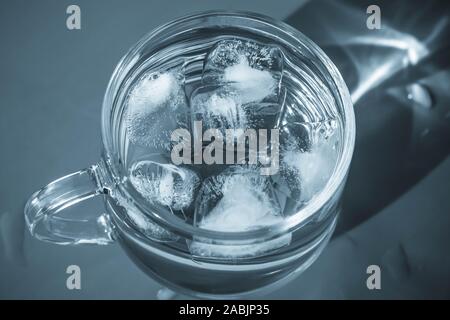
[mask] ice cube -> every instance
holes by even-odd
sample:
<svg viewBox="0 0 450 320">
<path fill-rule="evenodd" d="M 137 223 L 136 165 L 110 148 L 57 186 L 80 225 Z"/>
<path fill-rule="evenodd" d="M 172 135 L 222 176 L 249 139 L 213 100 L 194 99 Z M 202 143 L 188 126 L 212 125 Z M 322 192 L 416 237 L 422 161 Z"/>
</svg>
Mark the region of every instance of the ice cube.
<svg viewBox="0 0 450 320">
<path fill-rule="evenodd" d="M 280 105 L 265 102 L 244 104 L 240 103 L 240 97 L 238 92 L 229 86 L 214 87 L 213 85 L 207 87 L 201 87 L 194 91 L 190 101 L 191 111 L 191 128 L 196 128 L 195 123 L 201 122 L 201 131 L 197 130 L 193 130 L 195 141 L 201 141 L 200 133 L 202 135 L 209 129 L 216 129 L 221 133 L 224 143 L 227 142 L 226 149 L 231 151 L 235 149 L 235 144 L 247 133 L 247 137 L 252 134 L 263 138 L 267 141 L 266 145 L 270 148 L 271 134 L 271 129 L 275 128 Z M 227 129 L 232 129 L 231 136 L 227 136 Z M 253 133 L 246 132 L 247 129 L 256 129 Z M 249 140 L 242 140 L 247 146 Z M 258 131 L 260 129 L 266 129 L 266 132 Z M 209 141 L 203 141 L 208 145 Z M 257 151 L 246 148 L 249 151 Z"/>
<path fill-rule="evenodd" d="M 240 103 L 244 104 L 252 102 L 267 102 L 278 103 L 283 71 L 283 56 L 280 48 L 274 45 L 261 44 L 251 41 L 246 41 L 235 39 L 221 40 L 211 49 L 206 58 L 201 82 L 205 85 L 219 85 L 228 84 L 237 91 L 240 98 Z"/>
<path fill-rule="evenodd" d="M 160 242 L 167 242 L 176 241 L 180 238 L 173 233 L 158 225 L 142 213 L 129 208 L 128 207 L 127 213 L 128 217 L 132 220 L 135 226 L 148 237 L 153 240 Z"/>
<path fill-rule="evenodd" d="M 232 166 L 219 175 L 208 178 L 204 181 L 197 197 L 194 223 L 197 227 L 214 231 L 229 232 L 242 232 L 270 226 L 283 221 L 279 206 L 267 177 L 261 176 L 255 167 Z M 192 241 L 190 245 L 191 253 L 195 255 L 218 257 L 230 256 L 235 257 L 251 256 L 264 253 L 281 247 L 290 243 L 291 236 L 290 234 L 262 243 L 247 245 L 230 245 L 209 244 L 202 241 Z"/>
<path fill-rule="evenodd" d="M 225 129 L 247 129 L 249 125 L 247 119 L 246 113 L 235 92 L 228 87 L 200 87 L 192 94 L 190 103 L 193 121 L 202 121 L 203 132 L 209 129 L 218 129 L 222 134 L 225 140 Z M 195 136 L 195 131 L 194 134 L 194 139 L 199 138 Z"/>
<path fill-rule="evenodd" d="M 131 200 L 125 198 L 119 193 L 115 193 L 114 197 L 117 201 L 119 205 L 123 207 L 126 214 L 128 218 L 134 226 L 146 236 L 151 239 L 158 242 L 169 242 L 176 241 L 180 238 L 173 233 L 160 226 L 154 222 L 142 212 L 138 210 L 131 204 Z"/>
<path fill-rule="evenodd" d="M 243 167 L 233 166 L 217 176 L 208 178 L 203 182 L 202 187 L 200 191 L 195 214 L 195 221 L 196 225 L 202 228 L 216 231 L 233 232 L 245 231 L 273 224 L 279 222 L 282 218 L 279 206 L 273 196 L 270 184 L 267 179 L 259 174 L 259 171 Z"/>
<path fill-rule="evenodd" d="M 279 237 L 263 242 L 251 244 L 240 244 L 235 245 L 210 243 L 206 240 L 202 241 L 196 240 L 192 241 L 189 246 L 189 250 L 194 257 L 215 258 L 236 259 L 240 258 L 257 257 L 268 253 L 274 250 L 279 249 L 290 244 L 292 236 L 290 232 Z"/>
<path fill-rule="evenodd" d="M 135 189 L 149 202 L 169 207 L 171 210 L 182 211 L 190 206 L 193 201 L 195 191 L 199 185 L 200 181 L 199 177 L 195 172 L 184 167 L 181 167 L 170 164 L 165 164 L 149 160 L 144 160 L 136 163 L 131 166 L 129 177 L 130 181 Z"/>
<path fill-rule="evenodd" d="M 194 120 L 202 120 L 205 125 L 204 130 L 212 128 L 221 130 L 224 136 L 224 129 L 271 129 L 276 126 L 282 100 L 280 92 L 283 69 L 283 56 L 280 49 L 273 45 L 264 45 L 253 42 L 232 39 L 234 40 L 222 40 L 215 44 L 206 57 L 202 77 L 202 87 L 193 92 L 191 96 L 190 105 L 193 112 Z M 236 141 L 242 133 L 234 135 Z"/>
<path fill-rule="evenodd" d="M 126 120 L 127 132 L 132 143 L 143 145 L 150 148 L 154 151 L 170 150 L 171 142 L 171 135 L 172 131 L 178 128 L 187 128 L 188 124 L 188 107 L 184 91 L 182 86 L 183 80 L 181 70 L 176 69 L 164 72 L 152 72 L 144 75 L 132 88 L 127 100 L 126 113 Z"/>
<path fill-rule="evenodd" d="M 317 123 L 291 124 L 285 131 L 297 133 L 291 136 L 291 139 L 284 142 L 281 161 L 281 178 L 285 181 L 278 184 L 281 186 L 288 186 L 289 192 L 287 195 L 291 198 L 297 198 L 301 202 L 308 202 L 325 187 L 333 172 L 337 161 L 338 153 L 338 137 L 337 122 L 333 120 Z M 297 139 L 300 135 L 304 139 Z M 279 187 L 277 191 L 282 190 Z"/>
</svg>

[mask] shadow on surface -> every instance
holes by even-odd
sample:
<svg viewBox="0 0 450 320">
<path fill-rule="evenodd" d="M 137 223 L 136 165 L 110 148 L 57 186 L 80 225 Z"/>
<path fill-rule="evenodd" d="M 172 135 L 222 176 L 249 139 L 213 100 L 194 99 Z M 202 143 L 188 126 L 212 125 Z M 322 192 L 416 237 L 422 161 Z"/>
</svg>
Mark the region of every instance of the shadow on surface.
<svg viewBox="0 0 450 320">
<path fill-rule="evenodd" d="M 343 198 L 343 209 L 336 233 L 338 235 L 358 225 L 390 204 L 428 174 L 434 168 L 450 153 L 450 94 L 444 85 L 450 83 L 449 63 L 450 57 L 445 52 L 450 34 L 449 15 L 450 2 L 444 1 L 411 2 L 399 1 L 378 1 L 377 5 L 381 8 L 382 30 L 370 30 L 366 27 L 367 7 L 372 3 L 368 1 L 311 1 L 287 18 L 286 22 L 298 29 L 318 44 L 325 51 L 341 72 L 351 92 L 354 103 L 357 129 L 355 150 L 352 164 Z M 420 87 L 419 93 L 410 89 Z M 419 104 L 425 100 L 429 105 Z"/>
</svg>

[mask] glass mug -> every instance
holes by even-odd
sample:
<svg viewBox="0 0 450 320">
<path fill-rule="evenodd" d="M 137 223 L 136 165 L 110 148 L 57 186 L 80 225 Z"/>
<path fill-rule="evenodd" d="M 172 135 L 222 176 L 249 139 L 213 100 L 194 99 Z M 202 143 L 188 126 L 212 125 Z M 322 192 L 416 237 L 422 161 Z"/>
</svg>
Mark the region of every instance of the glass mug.
<svg viewBox="0 0 450 320">
<path fill-rule="evenodd" d="M 350 165 L 355 139 L 355 123 L 352 103 L 346 86 L 337 69 L 319 47 L 297 30 L 281 22 L 257 14 L 225 12 L 208 12 L 182 18 L 157 28 L 142 39 L 121 59 L 112 76 L 105 93 L 102 110 L 102 130 L 103 150 L 101 160 L 97 164 L 54 181 L 32 195 L 25 207 L 26 223 L 32 235 L 41 240 L 64 245 L 95 244 L 103 245 L 118 241 L 128 254 L 148 275 L 175 291 L 203 298 L 239 298 L 252 296 L 278 287 L 302 272 L 317 258 L 327 243 L 334 229 L 339 211 L 340 199 Z M 284 70 L 296 75 L 309 85 L 298 92 L 320 95 L 317 100 L 328 98 L 329 110 L 316 110 L 317 115 L 334 112 L 341 126 L 336 163 L 330 177 L 321 191 L 309 202 L 298 211 L 272 226 L 241 232 L 219 232 L 190 225 L 166 212 L 168 208 L 149 203 L 133 187 L 127 178 L 127 141 L 123 123 L 125 99 L 133 82 L 143 70 L 160 65 L 162 61 L 170 61 L 178 57 L 204 57 L 207 50 L 216 40 L 243 36 L 264 43 L 274 43 L 281 47 L 291 62 L 290 70 Z M 288 245 L 260 255 L 227 259 L 210 256 L 192 255 L 188 246 L 194 242 L 212 246 L 220 251 L 252 245 L 256 246 L 285 237 L 292 237 Z M 102 196 L 107 212 L 83 217 L 65 213 L 64 209 L 94 196 Z M 198 59 L 193 58 L 185 65 L 186 83 L 198 79 L 202 66 Z M 301 85 L 293 80 L 292 85 Z"/>
</svg>

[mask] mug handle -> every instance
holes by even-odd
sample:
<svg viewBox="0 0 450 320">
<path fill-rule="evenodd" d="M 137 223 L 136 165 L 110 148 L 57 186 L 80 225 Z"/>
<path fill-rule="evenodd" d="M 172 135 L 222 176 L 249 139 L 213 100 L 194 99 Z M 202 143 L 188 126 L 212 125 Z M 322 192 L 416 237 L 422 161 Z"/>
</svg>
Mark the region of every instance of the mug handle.
<svg viewBox="0 0 450 320">
<path fill-rule="evenodd" d="M 104 245 L 113 242 L 113 227 L 108 214 L 104 213 L 97 214 L 87 217 L 77 217 L 73 214 L 68 216 L 60 214 L 63 210 L 80 202 L 99 195 L 106 194 L 105 190 L 101 186 L 98 174 L 98 165 L 94 165 L 90 167 L 57 179 L 33 194 L 27 202 L 24 211 L 26 223 L 32 235 L 41 240 L 63 245 L 73 244 L 97 244 Z"/>
</svg>

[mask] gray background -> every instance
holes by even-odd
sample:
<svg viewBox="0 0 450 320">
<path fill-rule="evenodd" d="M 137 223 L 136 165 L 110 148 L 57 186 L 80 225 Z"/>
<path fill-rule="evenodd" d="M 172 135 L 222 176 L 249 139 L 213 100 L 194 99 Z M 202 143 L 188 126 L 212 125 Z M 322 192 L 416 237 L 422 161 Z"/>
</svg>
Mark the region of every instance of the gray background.
<svg viewBox="0 0 450 320">
<path fill-rule="evenodd" d="M 0 14 L 0 37 L 2 44 L 0 58 L 0 298 L 27 298 L 100 299 L 107 298 L 154 299 L 161 286 L 140 271 L 117 245 L 66 247 L 53 245 L 34 240 L 23 228 L 23 207 L 28 197 L 45 183 L 94 163 L 98 160 L 101 149 L 100 116 L 102 98 L 111 73 L 122 55 L 142 36 L 154 27 L 185 14 L 211 9 L 251 10 L 284 20 L 289 17 L 288 21 L 302 30 L 307 27 L 300 16 L 291 15 L 305 3 L 299 0 L 271 1 L 187 1 L 55 1 L 9 1 L 3 4 Z M 299 278 L 268 297 L 289 299 L 308 298 L 450 298 L 450 262 L 448 252 L 450 221 L 449 183 L 450 179 L 450 159 L 445 152 L 429 166 L 428 171 L 390 200 L 390 204 L 377 208 L 376 214 L 364 215 L 356 219 L 344 215 L 336 236 L 316 263 Z M 375 263 L 382 267 L 382 291 L 371 291 L 366 288 L 366 267 Z M 82 29 L 78 31 L 66 30 L 66 9 L 69 4 L 77 4 L 81 7 Z M 80 265 L 82 275 L 82 290 L 67 290 L 65 269 L 72 264 Z M 93 200 L 72 210 L 103 210 L 99 201 Z M 358 116 L 363 123 L 371 116 Z M 363 160 L 356 158 L 356 169 Z"/>
</svg>

